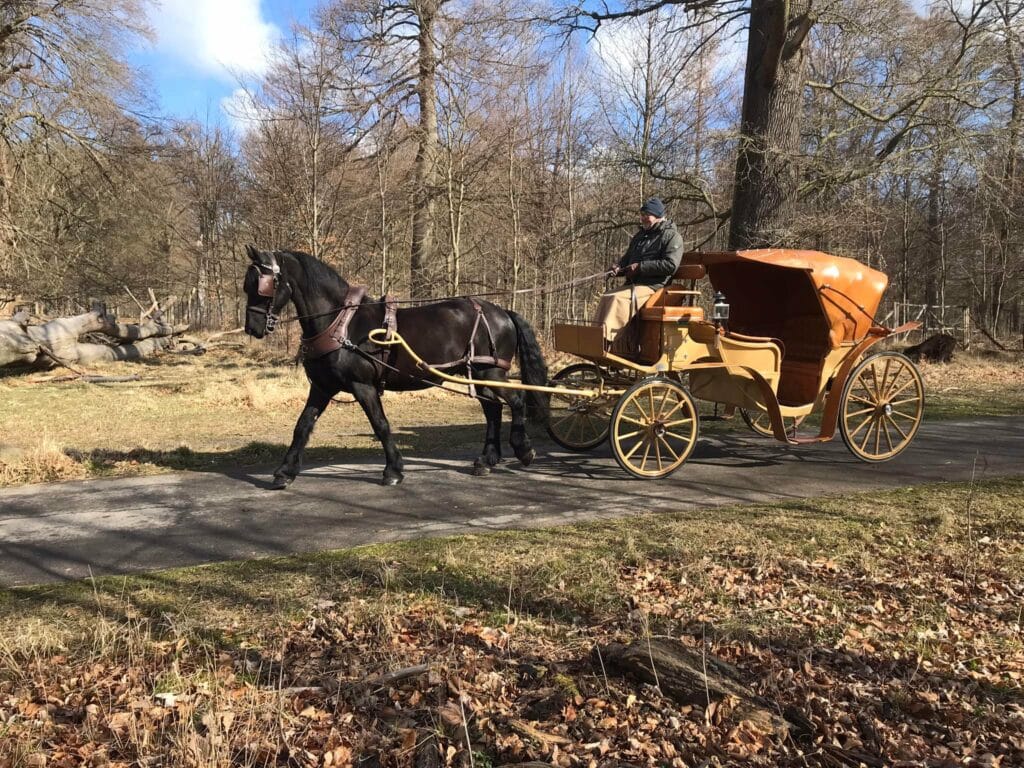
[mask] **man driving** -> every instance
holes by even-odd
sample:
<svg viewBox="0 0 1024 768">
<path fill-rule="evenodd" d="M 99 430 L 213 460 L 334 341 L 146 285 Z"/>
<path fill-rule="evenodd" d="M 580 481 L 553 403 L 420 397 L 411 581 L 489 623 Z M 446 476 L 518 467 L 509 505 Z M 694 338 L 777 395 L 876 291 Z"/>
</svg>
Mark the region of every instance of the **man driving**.
<svg viewBox="0 0 1024 768">
<path fill-rule="evenodd" d="M 615 353 L 629 355 L 635 352 L 636 343 L 625 327 L 652 294 L 666 285 L 678 268 L 683 254 L 683 240 L 673 223 L 665 217 L 666 211 L 664 203 L 656 196 L 645 201 L 640 210 L 640 229 L 632 238 L 626 252 L 618 262 L 608 270 L 608 277 L 621 276 L 625 278 L 625 285 L 606 292 L 601 299 L 595 320 L 603 324 L 606 348 Z"/>
</svg>

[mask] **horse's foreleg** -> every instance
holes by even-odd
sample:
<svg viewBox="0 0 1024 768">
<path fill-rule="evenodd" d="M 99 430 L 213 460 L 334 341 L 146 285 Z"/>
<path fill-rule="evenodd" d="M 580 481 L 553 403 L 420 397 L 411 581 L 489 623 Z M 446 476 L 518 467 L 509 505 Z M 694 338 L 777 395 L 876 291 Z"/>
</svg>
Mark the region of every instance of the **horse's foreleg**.
<svg viewBox="0 0 1024 768">
<path fill-rule="evenodd" d="M 286 488 L 293 481 L 300 471 L 302 455 L 318 419 L 330 402 L 331 395 L 324 393 L 315 386 L 311 386 L 307 400 L 294 428 L 292 441 L 279 468 L 275 471 L 271 488 L 277 490 Z"/>
<path fill-rule="evenodd" d="M 480 401 L 486 420 L 485 440 L 482 454 L 474 461 L 474 474 L 480 476 L 489 474 L 492 467 L 498 464 L 501 459 L 501 449 L 500 451 L 502 407 L 501 403 L 495 399 L 495 391 L 481 386 L 479 393 L 481 397 Z"/>
<path fill-rule="evenodd" d="M 376 384 L 352 384 L 352 393 L 362 407 L 373 429 L 376 436 L 381 443 L 386 457 L 386 464 L 383 475 L 383 485 L 396 485 L 404 479 L 403 471 L 404 467 L 402 457 L 396 446 L 392 436 L 389 423 L 384 412 Z"/>
</svg>

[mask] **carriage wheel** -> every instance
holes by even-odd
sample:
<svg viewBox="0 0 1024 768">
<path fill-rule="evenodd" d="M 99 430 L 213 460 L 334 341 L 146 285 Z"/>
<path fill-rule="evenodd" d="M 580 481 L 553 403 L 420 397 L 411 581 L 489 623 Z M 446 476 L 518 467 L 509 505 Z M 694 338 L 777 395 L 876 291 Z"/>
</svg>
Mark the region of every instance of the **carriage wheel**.
<svg viewBox="0 0 1024 768">
<path fill-rule="evenodd" d="M 697 408 L 688 392 L 674 381 L 663 378 L 643 379 L 631 387 L 617 402 L 611 418 L 611 443 L 614 455 L 620 466 L 635 477 L 650 479 L 665 477 L 683 465 L 696 445 L 699 425 Z"/>
<path fill-rule="evenodd" d="M 754 432 L 759 435 L 766 437 L 774 438 L 774 433 L 771 424 L 770 417 L 766 411 L 750 411 L 740 408 L 740 414 L 747 426 Z M 801 415 L 790 419 L 783 419 L 786 430 L 786 434 L 791 437 L 795 437 L 797 428 L 804 420 L 805 416 Z"/>
<path fill-rule="evenodd" d="M 590 397 L 568 394 L 551 394 L 551 413 L 547 430 L 549 435 L 557 444 L 569 450 L 581 452 L 595 448 L 607 439 L 609 414 L 614 400 L 610 397 Z M 551 385 L 567 389 L 598 389 L 604 380 L 600 370 L 596 365 L 581 363 L 568 366 L 556 374 L 551 381 Z"/>
<path fill-rule="evenodd" d="M 913 439 L 922 421 L 924 406 L 924 387 L 922 377 L 912 362 L 903 355 L 895 352 L 882 352 L 866 358 L 855 367 L 844 389 L 839 422 L 842 439 L 856 457 L 867 462 L 879 462 L 891 459 L 904 450 Z"/>
</svg>

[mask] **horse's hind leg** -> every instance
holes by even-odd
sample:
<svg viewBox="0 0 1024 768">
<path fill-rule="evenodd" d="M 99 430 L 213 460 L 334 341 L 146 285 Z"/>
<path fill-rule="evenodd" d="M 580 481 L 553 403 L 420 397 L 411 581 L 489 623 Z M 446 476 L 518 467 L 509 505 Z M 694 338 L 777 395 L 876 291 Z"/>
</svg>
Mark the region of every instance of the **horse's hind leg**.
<svg viewBox="0 0 1024 768">
<path fill-rule="evenodd" d="M 403 460 L 392 436 L 389 423 L 382 406 L 379 393 L 375 384 L 353 383 L 351 389 L 352 393 L 360 404 L 385 452 L 386 462 L 382 483 L 386 485 L 397 485 L 404 479 L 403 470 Z"/>
<path fill-rule="evenodd" d="M 481 386 L 478 390 L 480 401 L 486 420 L 485 440 L 482 454 L 474 461 L 474 474 L 480 476 L 488 475 L 493 467 L 501 461 L 501 448 L 500 450 L 502 407 L 501 402 L 496 399 L 494 390 Z"/>
<path fill-rule="evenodd" d="M 534 461 L 536 454 L 525 428 L 525 404 L 523 395 L 515 390 L 500 389 L 501 396 L 509 406 L 511 413 L 511 423 L 510 444 L 515 455 L 524 466 L 528 466 Z"/>
<path fill-rule="evenodd" d="M 315 386 L 311 386 L 306 403 L 296 423 L 293 433 L 293 440 L 286 453 L 282 463 L 275 472 L 271 488 L 277 490 L 283 489 L 291 484 L 300 471 L 302 455 L 317 421 L 330 402 L 331 395 L 324 393 Z"/>
</svg>

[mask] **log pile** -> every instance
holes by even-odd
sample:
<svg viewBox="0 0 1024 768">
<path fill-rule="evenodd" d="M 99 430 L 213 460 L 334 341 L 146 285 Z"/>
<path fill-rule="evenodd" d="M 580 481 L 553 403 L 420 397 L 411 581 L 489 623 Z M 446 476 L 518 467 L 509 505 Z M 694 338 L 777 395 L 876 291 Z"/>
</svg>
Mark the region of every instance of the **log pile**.
<svg viewBox="0 0 1024 768">
<path fill-rule="evenodd" d="M 47 320 L 33 318 L 27 310 L 19 310 L 11 318 L 0 320 L 0 369 L 40 370 L 62 366 L 78 372 L 77 367 L 106 362 L 138 360 L 174 347 L 179 336 L 188 330 L 188 326 L 172 326 L 163 319 L 163 310 L 154 298 L 149 309 L 143 308 L 138 323 L 123 323 L 107 311 L 105 304 L 96 302 L 89 312 L 78 315 Z"/>
</svg>

